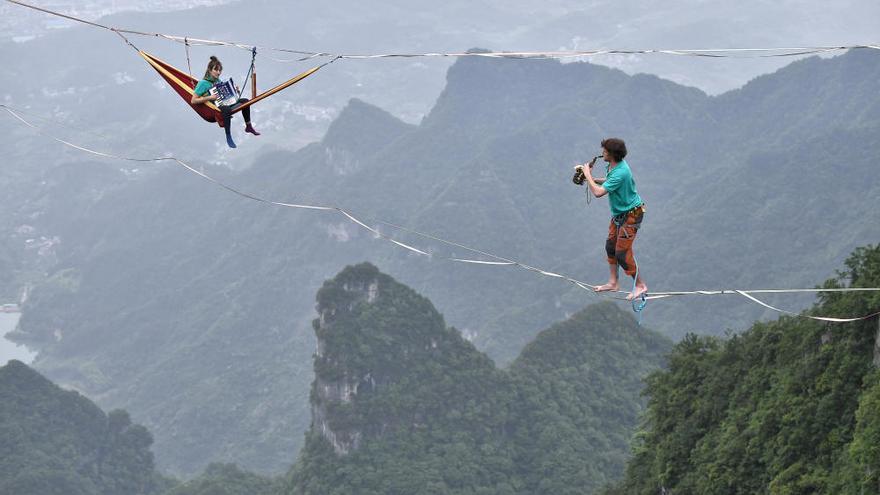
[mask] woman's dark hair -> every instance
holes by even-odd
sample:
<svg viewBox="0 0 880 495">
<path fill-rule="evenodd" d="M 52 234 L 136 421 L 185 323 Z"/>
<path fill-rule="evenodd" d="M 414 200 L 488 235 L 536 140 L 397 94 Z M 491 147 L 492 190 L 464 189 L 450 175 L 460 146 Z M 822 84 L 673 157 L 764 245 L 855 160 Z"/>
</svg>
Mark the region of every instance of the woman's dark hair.
<svg viewBox="0 0 880 495">
<path fill-rule="evenodd" d="M 606 138 L 601 143 L 601 147 L 608 151 L 615 161 L 619 162 L 623 160 L 627 154 L 627 151 L 625 143 L 622 139 L 616 138 Z"/>
<path fill-rule="evenodd" d="M 210 80 L 211 76 L 211 71 L 215 68 L 220 68 L 222 72 L 222 63 L 216 57 L 212 55 L 207 66 L 206 73 L 203 79 Z"/>
</svg>

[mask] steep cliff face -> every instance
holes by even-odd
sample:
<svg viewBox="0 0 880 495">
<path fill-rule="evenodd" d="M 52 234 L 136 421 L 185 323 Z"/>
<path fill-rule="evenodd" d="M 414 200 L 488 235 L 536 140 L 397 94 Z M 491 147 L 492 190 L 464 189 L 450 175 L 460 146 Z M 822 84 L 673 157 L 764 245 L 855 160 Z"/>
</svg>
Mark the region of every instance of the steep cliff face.
<svg viewBox="0 0 880 495">
<path fill-rule="evenodd" d="M 315 357 L 315 379 L 312 390 L 313 429 L 328 440 L 337 454 L 347 454 L 357 449 L 364 435 L 380 436 L 389 431 L 416 425 L 424 415 L 413 409 L 394 411 L 377 420 L 370 405 L 375 392 L 379 390 L 395 390 L 417 382 L 429 373 L 425 363 L 445 361 L 443 356 L 462 346 L 470 347 L 455 330 L 446 328 L 443 318 L 428 300 L 379 271 L 375 266 L 365 263 L 346 268 L 335 279 L 326 282 L 317 294 L 317 309 L 319 317 L 312 322 L 318 339 Z M 486 358 L 485 365 L 492 366 Z"/>
<path fill-rule="evenodd" d="M 329 356 L 326 350 L 326 338 L 321 337 L 332 331 L 331 327 L 334 321 L 347 318 L 359 303 L 372 304 L 376 302 L 379 289 L 378 271 L 368 266 L 350 269 L 344 280 L 326 283 L 318 298 L 318 309 L 319 317 L 313 324 L 318 335 L 315 357 L 317 370 L 319 362 L 325 373 L 317 373 L 313 386 L 312 406 L 313 424 L 330 443 L 337 454 L 346 454 L 357 448 L 361 437 L 361 432 L 354 428 L 347 428 L 341 425 L 332 427 L 328 418 L 328 409 L 351 403 L 363 383 L 372 388 L 377 384 L 370 373 L 358 377 L 357 370 L 349 369 L 344 362 L 340 362 L 341 353 L 336 349 L 332 349 Z M 331 373 L 328 368 L 335 368 L 337 372 Z"/>
</svg>

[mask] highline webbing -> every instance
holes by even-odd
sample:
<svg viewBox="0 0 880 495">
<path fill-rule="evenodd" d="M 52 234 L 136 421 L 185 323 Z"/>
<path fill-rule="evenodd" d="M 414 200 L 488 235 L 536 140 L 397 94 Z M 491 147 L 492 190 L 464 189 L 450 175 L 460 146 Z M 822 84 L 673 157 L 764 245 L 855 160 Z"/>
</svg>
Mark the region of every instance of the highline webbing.
<svg viewBox="0 0 880 495">
<path fill-rule="evenodd" d="M 545 270 L 520 262 L 413 229 L 380 220 L 375 221 L 422 238 L 431 240 L 492 259 L 486 260 L 438 256 L 400 241 L 363 222 L 346 209 L 331 205 L 314 205 L 283 202 L 269 200 L 241 191 L 214 178 L 173 156 L 149 158 L 134 158 L 94 150 L 59 138 L 44 132 L 41 128 L 22 117 L 17 111 L 5 104 L 0 104 L 1 108 L 25 125 L 50 138 L 69 147 L 101 157 L 126 161 L 141 162 L 159 162 L 168 161 L 176 163 L 185 169 L 241 197 L 266 204 L 283 207 L 312 210 L 335 211 L 379 238 L 383 239 L 418 255 L 447 261 L 490 266 L 513 266 L 545 276 L 566 281 L 584 290 L 594 293 L 597 286 L 586 283 L 565 275 Z M 880 315 L 880 311 L 865 316 L 844 318 L 800 314 L 774 307 L 756 298 L 753 294 L 765 293 L 842 292 L 855 292 L 880 291 L 880 288 L 813 288 L 811 289 L 762 289 L 748 290 L 732 289 L 664 292 L 649 292 L 644 298 L 648 300 L 691 295 L 715 295 L 736 294 L 775 312 L 822 321 L 838 323 L 853 322 L 867 319 Z M 598 294 L 617 299 L 624 299 L 625 291 L 617 291 L 611 294 L 602 292 Z"/>
</svg>

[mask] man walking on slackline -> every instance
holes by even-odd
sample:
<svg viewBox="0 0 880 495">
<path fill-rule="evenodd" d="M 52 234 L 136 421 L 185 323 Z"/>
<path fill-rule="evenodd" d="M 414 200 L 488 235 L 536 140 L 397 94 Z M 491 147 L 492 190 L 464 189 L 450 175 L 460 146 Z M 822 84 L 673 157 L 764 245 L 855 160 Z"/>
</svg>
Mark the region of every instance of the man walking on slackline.
<svg viewBox="0 0 880 495">
<path fill-rule="evenodd" d="M 631 293 L 627 295 L 627 300 L 634 300 L 646 294 L 648 289 L 638 270 L 632 250 L 632 246 L 644 216 L 645 206 L 637 191 L 630 167 L 624 159 L 627 153 L 625 142 L 617 138 L 608 138 L 601 142 L 603 160 L 607 163 L 605 178 L 594 179 L 591 172 L 597 158 L 586 164 L 576 166 L 583 174 L 591 193 L 597 197 L 608 196 L 612 216 L 605 248 L 610 269 L 610 277 L 607 283 L 595 288 L 596 292 L 614 291 L 618 290 L 618 266 L 622 267 L 627 275 L 635 278 L 635 284 Z"/>
</svg>

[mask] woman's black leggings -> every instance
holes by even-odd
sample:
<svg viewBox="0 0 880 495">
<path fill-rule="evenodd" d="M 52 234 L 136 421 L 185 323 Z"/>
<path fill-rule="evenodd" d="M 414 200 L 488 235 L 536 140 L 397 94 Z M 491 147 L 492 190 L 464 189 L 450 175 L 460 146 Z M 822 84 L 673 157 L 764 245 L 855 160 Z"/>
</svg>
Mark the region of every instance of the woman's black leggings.
<svg viewBox="0 0 880 495">
<path fill-rule="evenodd" d="M 231 129 L 229 125 L 232 117 L 232 112 L 240 105 L 250 100 L 244 98 L 240 98 L 235 105 L 227 106 L 219 106 L 223 119 L 224 124 L 227 130 Z M 243 116 L 246 123 L 250 122 L 250 108 L 246 106 L 242 111 Z"/>
</svg>

